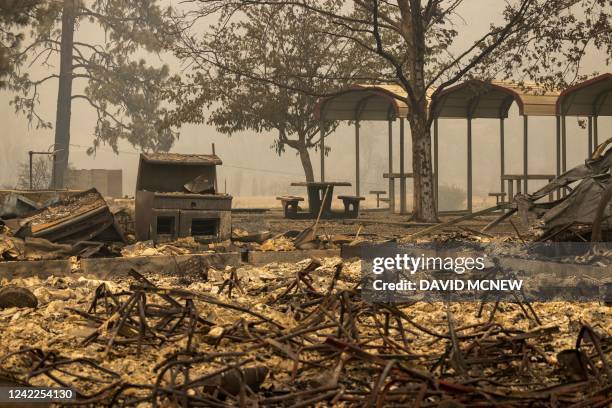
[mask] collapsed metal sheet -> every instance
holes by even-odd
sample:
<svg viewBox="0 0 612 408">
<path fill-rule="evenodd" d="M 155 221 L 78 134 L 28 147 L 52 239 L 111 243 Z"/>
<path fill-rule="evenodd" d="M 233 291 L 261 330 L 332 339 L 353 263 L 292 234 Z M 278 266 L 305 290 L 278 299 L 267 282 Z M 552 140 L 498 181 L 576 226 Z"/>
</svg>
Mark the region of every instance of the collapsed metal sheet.
<svg viewBox="0 0 612 408">
<path fill-rule="evenodd" d="M 541 219 L 546 229 L 550 229 L 571 224 L 592 224 L 598 207 L 603 195 L 603 193 L 608 186 L 612 186 L 612 178 L 600 179 L 589 177 L 580 182 L 580 183 L 568 196 L 557 205 L 545 212 Z M 608 206 L 605 218 L 612 216 L 612 211 Z"/>
<path fill-rule="evenodd" d="M 608 149 L 605 153 L 596 153 L 594 158 L 587 160 L 584 164 L 577 166 L 562 174 L 540 189 L 531 195 L 533 201 L 537 200 L 559 189 L 569 185 L 574 182 L 585 179 L 585 178 L 600 175 L 609 174 L 612 163 L 612 149 Z M 612 140 L 610 139 L 600 146 L 607 146 Z"/>
<path fill-rule="evenodd" d="M 106 202 L 95 188 L 63 199 L 40 210 L 20 220 L 21 227 L 15 235 L 21 238 L 29 237 L 44 238 L 52 242 L 65 243 L 72 243 L 95 240 L 105 242 L 125 241 L 124 236 Z"/>
<path fill-rule="evenodd" d="M 600 219 L 607 220 L 612 217 L 612 209 L 608 203 L 602 203 L 606 196 L 605 191 L 612 186 L 612 179 L 610 172 L 612 165 L 612 137 L 597 147 L 592 157 L 583 164 L 575 167 L 561 175 L 533 194 L 516 196 L 514 203 L 525 224 L 532 215 L 538 219 L 532 226 L 541 230 L 546 235 L 557 232 L 573 225 L 592 225 L 600 208 L 603 212 Z M 536 201 L 554 192 L 561 192 L 570 190 L 569 194 L 553 202 L 536 203 Z M 574 189 L 570 188 L 570 184 L 578 182 Z"/>
</svg>

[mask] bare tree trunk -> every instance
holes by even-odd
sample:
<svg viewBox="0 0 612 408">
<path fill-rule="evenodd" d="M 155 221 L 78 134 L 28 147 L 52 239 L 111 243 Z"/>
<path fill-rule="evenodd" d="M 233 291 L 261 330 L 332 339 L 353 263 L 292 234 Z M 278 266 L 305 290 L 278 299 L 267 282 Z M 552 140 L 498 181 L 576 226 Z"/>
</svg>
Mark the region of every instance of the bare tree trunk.
<svg viewBox="0 0 612 408">
<path fill-rule="evenodd" d="M 64 184 L 65 172 L 68 166 L 70 137 L 71 107 L 73 71 L 73 41 L 75 24 L 76 4 L 76 0 L 64 0 L 63 4 L 62 17 L 59 84 L 58 93 L 55 132 L 55 150 L 59 150 L 54 160 L 53 177 L 53 184 L 55 188 L 63 188 Z"/>
<path fill-rule="evenodd" d="M 314 182 L 314 174 L 310 158 L 308 149 L 304 143 L 301 143 L 295 147 L 298 152 L 305 175 L 307 182 Z"/>
<path fill-rule="evenodd" d="M 427 123 L 427 119 L 415 113 L 411 116 L 410 121 L 412 136 L 413 166 L 414 183 L 413 196 L 413 217 L 414 221 L 433 222 L 437 221 L 434 192 L 431 151 L 431 133 Z"/>
<path fill-rule="evenodd" d="M 411 99 L 410 114 L 409 118 L 412 136 L 413 172 L 414 181 L 413 198 L 413 217 L 414 221 L 433 222 L 437 221 L 434 192 L 431 150 L 431 134 L 428 122 L 428 111 L 425 82 L 425 56 L 427 51 L 421 4 L 421 0 L 409 0 L 401 5 L 403 21 L 402 30 L 404 37 L 409 45 L 407 52 L 410 69 L 409 74 L 413 94 Z"/>
</svg>

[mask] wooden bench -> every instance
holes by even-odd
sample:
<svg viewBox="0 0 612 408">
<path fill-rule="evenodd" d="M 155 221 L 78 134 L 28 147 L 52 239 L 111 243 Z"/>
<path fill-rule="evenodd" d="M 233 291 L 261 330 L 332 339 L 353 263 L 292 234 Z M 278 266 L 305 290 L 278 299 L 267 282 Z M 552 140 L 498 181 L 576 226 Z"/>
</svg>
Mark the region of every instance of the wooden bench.
<svg viewBox="0 0 612 408">
<path fill-rule="evenodd" d="M 386 194 L 386 191 L 382 190 L 373 190 L 368 193 L 372 194 L 375 194 L 376 196 L 377 204 L 377 208 L 381 207 L 380 206 L 380 202 L 381 200 L 380 195 L 385 194 Z"/>
<path fill-rule="evenodd" d="M 360 201 L 365 200 L 366 197 L 356 196 L 338 195 L 338 199 L 342 200 L 344 205 L 344 216 L 351 218 L 357 218 L 359 213 L 359 205 Z"/>
<path fill-rule="evenodd" d="M 506 194 L 505 192 L 492 192 L 494 193 L 489 193 L 488 196 L 497 198 L 496 199 L 496 205 L 498 205 L 505 202 L 505 198 Z"/>
<path fill-rule="evenodd" d="M 299 208 L 299 202 L 304 201 L 304 197 L 294 196 L 280 196 L 275 199 L 280 200 L 283 206 L 284 214 L 285 218 L 293 218 L 297 215 Z"/>
</svg>

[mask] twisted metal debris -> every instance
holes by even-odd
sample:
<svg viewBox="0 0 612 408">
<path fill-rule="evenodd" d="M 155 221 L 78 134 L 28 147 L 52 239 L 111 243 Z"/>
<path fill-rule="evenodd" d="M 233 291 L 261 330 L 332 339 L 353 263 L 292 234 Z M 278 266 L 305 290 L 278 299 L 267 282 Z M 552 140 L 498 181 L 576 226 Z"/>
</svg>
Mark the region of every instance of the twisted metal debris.
<svg viewBox="0 0 612 408">
<path fill-rule="evenodd" d="M 292 276 L 269 278 L 261 285 L 248 285 L 235 270 L 228 271 L 220 282 L 219 292 L 235 291 L 222 297 L 200 291 L 158 286 L 134 270 L 130 290 L 113 292 L 104 283 L 97 288 L 86 310 L 70 309 L 73 314 L 96 327 L 80 344 L 102 348 L 104 358 L 66 358 L 54 351 L 27 347 L 0 358 L 0 376 L 22 384 L 44 383 L 76 389 L 79 399 L 73 404 L 98 406 L 265 407 L 354 406 L 468 407 L 487 406 L 520 407 L 568 406 L 575 407 L 606 407 L 612 403 L 612 369 L 610 363 L 612 339 L 604 326 L 581 324 L 574 348 L 558 350 L 556 341 L 560 328 L 556 325 L 543 325 L 535 307 L 517 301 L 516 305 L 496 302 L 481 304 L 472 324 L 458 324 L 451 305 L 439 304 L 446 312 L 446 329 L 429 327 L 411 316 L 411 304 L 372 304 L 362 300 L 359 280 L 346 276 L 342 262 L 334 265 L 324 279 L 315 272 L 322 268 L 321 262 L 312 259 Z M 150 382 L 131 382 L 129 376 L 109 368 L 109 362 L 127 355 L 143 355 L 171 343 L 174 351 L 164 354 L 152 371 Z M 520 330 L 510 321 L 503 325 L 498 318 L 518 306 L 520 319 L 529 320 L 532 330 Z M 258 300 L 257 308 L 250 305 L 245 299 Z M 426 347 L 416 345 L 426 338 Z"/>
</svg>

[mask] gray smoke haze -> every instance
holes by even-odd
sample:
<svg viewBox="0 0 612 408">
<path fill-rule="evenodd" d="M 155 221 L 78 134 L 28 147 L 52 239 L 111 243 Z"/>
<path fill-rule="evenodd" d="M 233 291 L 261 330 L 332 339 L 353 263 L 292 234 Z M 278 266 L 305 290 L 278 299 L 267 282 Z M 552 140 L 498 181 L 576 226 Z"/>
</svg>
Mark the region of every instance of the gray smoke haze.
<svg viewBox="0 0 612 408">
<path fill-rule="evenodd" d="M 219 177 L 220 187 L 226 180 L 228 192 L 237 196 L 272 195 L 295 192 L 288 187 L 289 182 L 304 179 L 298 157 L 290 151 L 279 158 L 271 148 L 275 135 L 245 132 L 229 137 L 217 133 L 213 127 L 202 125 L 194 126 L 188 125 L 181 128 L 181 135 L 171 151 L 181 153 L 207 153 L 211 151 L 211 144 L 215 143 L 217 153 L 224 161 Z M 96 114 L 83 101 L 74 100 L 72 116 L 70 163 L 76 168 L 92 169 L 96 168 L 123 169 L 123 189 L 125 194 L 133 195 L 138 161 L 138 152 L 125 142 L 120 143 L 118 156 L 107 146 L 102 146 L 95 156 L 88 156 L 85 151 L 92 143 Z M 0 155 L 0 185 L 13 186 L 17 183 L 18 163 L 27 161 L 27 150 L 46 150 L 53 143 L 54 135 L 53 130 L 37 130 L 29 127 L 24 117 L 16 114 L 8 103 L 14 96 L 8 92 L 0 91 L 1 140 Z M 473 120 L 474 193 L 480 195 L 499 190 L 499 139 L 498 120 Z M 440 120 L 440 183 L 465 189 L 466 171 L 466 124 L 464 120 L 445 120 Z M 362 123 L 361 140 L 361 165 L 362 193 L 378 187 L 387 189 L 387 181 L 382 178 L 382 173 L 387 171 L 387 124 L 383 122 Z M 462 18 L 456 25 L 461 35 L 456 48 L 463 48 L 486 31 L 490 23 L 500 21 L 504 0 L 476 1 L 465 1 L 460 11 Z M 529 165 L 530 172 L 555 174 L 555 118 L 530 118 Z M 354 182 L 354 130 L 343 124 L 326 142 L 332 149 L 326 163 L 326 178 L 330 180 L 345 180 Z M 522 173 L 522 121 L 515 103 L 506 122 L 506 173 Z M 581 163 L 587 155 L 587 131 L 578 127 L 576 118 L 568 118 L 568 167 Z M 57 82 L 52 82 L 41 90 L 39 111 L 45 119 L 53 121 L 55 117 Z M 610 71 L 605 64 L 605 56 L 590 52 L 583 65 L 583 73 Z M 163 59 L 150 55 L 147 59 L 152 64 L 168 63 L 174 72 L 180 72 L 181 66 L 171 56 Z M 610 136 L 611 118 L 599 118 L 600 142 Z M 84 24 L 74 36 L 78 39 L 97 37 L 101 34 Z M 397 172 L 399 160 L 399 125 L 396 121 L 394 128 L 395 153 L 394 164 Z M 406 141 L 406 172 L 411 170 L 410 138 L 408 130 Z M 32 77 L 40 77 L 49 75 L 44 67 L 34 66 Z M 311 156 L 317 178 L 319 174 L 318 153 L 312 151 Z M 82 88 L 83 83 L 76 82 L 75 90 Z M 529 189 L 540 185 L 533 181 Z M 180 8 L 179 2 L 169 2 Z"/>
</svg>

